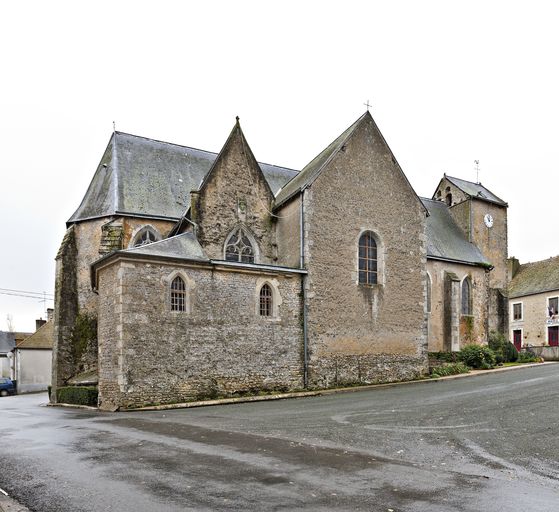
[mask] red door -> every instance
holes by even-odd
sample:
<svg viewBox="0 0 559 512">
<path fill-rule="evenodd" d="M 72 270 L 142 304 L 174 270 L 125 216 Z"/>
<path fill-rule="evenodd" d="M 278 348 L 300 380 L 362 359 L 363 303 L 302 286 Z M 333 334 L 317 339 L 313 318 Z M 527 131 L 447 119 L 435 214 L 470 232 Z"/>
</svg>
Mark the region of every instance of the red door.
<svg viewBox="0 0 559 512">
<path fill-rule="evenodd" d="M 551 327 L 548 327 L 548 340 L 549 346 L 559 346 L 559 326 L 555 326 Z"/>
<path fill-rule="evenodd" d="M 513 341 L 515 348 L 519 351 L 521 350 L 522 338 L 522 331 L 518 329 L 519 330 L 513 330 Z"/>
</svg>

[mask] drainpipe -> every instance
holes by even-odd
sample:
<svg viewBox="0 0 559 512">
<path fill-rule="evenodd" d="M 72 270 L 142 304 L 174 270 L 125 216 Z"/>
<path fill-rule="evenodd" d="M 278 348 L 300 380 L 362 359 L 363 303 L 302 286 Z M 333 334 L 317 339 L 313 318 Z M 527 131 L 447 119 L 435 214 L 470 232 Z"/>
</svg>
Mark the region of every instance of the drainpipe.
<svg viewBox="0 0 559 512">
<path fill-rule="evenodd" d="M 303 359 L 304 381 L 304 388 L 308 388 L 308 343 L 307 320 L 307 299 L 306 290 L 307 276 L 305 273 L 302 278 L 303 324 Z M 305 260 L 304 243 L 305 245 L 304 228 L 304 190 L 300 194 L 301 199 L 300 210 L 300 268 L 304 269 L 306 264 Z"/>
</svg>

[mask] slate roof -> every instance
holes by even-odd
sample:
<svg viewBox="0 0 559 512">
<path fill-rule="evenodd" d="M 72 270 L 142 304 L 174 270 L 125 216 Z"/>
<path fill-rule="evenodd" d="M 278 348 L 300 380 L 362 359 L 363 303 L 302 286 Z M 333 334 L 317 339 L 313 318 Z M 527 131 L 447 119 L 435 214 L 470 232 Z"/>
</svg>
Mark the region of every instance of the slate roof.
<svg viewBox="0 0 559 512">
<path fill-rule="evenodd" d="M 311 184 L 320 172 L 341 148 L 359 124 L 366 116 L 371 114 L 366 112 L 311 161 L 289 182 L 277 193 L 276 200 L 276 207 L 281 205 L 293 196 Z"/>
<path fill-rule="evenodd" d="M 15 346 L 15 336 L 13 332 L 0 331 L 0 354 L 6 354 L 10 352 Z"/>
<path fill-rule="evenodd" d="M 16 348 L 19 349 L 52 349 L 54 341 L 54 321 L 48 321 L 27 338 L 17 343 Z"/>
<path fill-rule="evenodd" d="M 441 259 L 482 266 L 486 266 L 490 264 L 476 245 L 468 241 L 463 232 L 454 220 L 448 210 L 448 206 L 443 202 L 424 198 L 420 198 L 430 215 L 426 219 L 427 257 L 434 259 Z"/>
<path fill-rule="evenodd" d="M 190 191 L 197 189 L 216 158 L 218 153 L 210 152 L 119 132 L 114 132 L 81 204 L 66 224 L 88 219 L 112 215 L 116 213 L 178 220 L 190 206 Z M 297 174 L 297 170 L 262 163 L 258 163 L 274 194 Z"/>
<path fill-rule="evenodd" d="M 504 206 L 508 206 L 508 204 L 490 191 L 480 183 L 475 183 L 465 180 L 445 175 L 446 179 L 452 183 L 465 193 L 471 197 Z"/>
<path fill-rule="evenodd" d="M 120 251 L 120 253 L 157 256 L 162 256 L 172 258 L 186 259 L 200 261 L 210 261 L 206 255 L 194 234 L 190 232 L 186 232 L 157 242 L 153 242 L 145 245 Z"/>
<path fill-rule="evenodd" d="M 509 289 L 509 297 L 511 298 L 557 290 L 559 290 L 559 255 L 545 260 L 523 264 L 520 266 L 518 271 L 512 280 Z"/>
</svg>

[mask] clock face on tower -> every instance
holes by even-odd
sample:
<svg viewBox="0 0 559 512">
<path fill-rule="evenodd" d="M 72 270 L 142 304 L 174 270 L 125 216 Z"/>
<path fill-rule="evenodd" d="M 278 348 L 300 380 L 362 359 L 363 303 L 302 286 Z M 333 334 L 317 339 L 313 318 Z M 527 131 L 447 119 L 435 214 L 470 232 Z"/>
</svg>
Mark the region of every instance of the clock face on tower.
<svg viewBox="0 0 559 512">
<path fill-rule="evenodd" d="M 493 226 L 494 220 L 491 214 L 487 213 L 484 217 L 484 222 L 487 227 L 490 228 Z"/>
</svg>

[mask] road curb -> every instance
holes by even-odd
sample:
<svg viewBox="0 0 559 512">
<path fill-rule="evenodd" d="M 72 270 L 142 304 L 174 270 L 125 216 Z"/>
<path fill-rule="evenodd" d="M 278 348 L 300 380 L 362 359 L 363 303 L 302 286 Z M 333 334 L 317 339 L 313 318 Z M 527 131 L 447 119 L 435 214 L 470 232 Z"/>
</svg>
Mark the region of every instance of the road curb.
<svg viewBox="0 0 559 512">
<path fill-rule="evenodd" d="M 529 363 L 516 366 L 504 367 L 496 368 L 488 370 L 472 370 L 468 373 L 434 378 L 426 378 L 415 380 L 347 387 L 295 392 L 258 396 L 250 396 L 209 400 L 198 401 L 148 406 L 136 408 L 119 409 L 121 412 L 154 411 L 191 408 L 243 403 L 267 401 L 330 395 L 334 394 L 355 392 L 373 389 L 390 387 L 423 383 L 430 383 L 449 380 L 472 377 L 494 373 L 523 369 L 547 365 L 559 364 L 559 362 L 553 361 L 539 363 Z M 47 406 L 52 407 L 62 407 L 100 411 L 95 407 L 73 404 L 55 403 L 48 403 Z"/>
<path fill-rule="evenodd" d="M 13 499 L 6 494 L 0 489 L 0 505 L 0 512 L 30 512 L 29 509 L 18 503 Z"/>
</svg>

